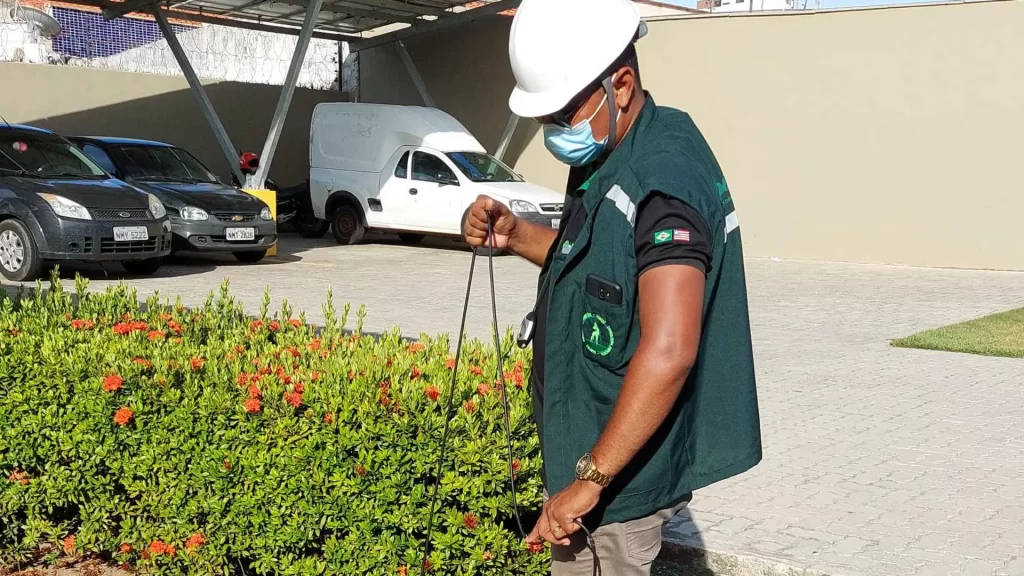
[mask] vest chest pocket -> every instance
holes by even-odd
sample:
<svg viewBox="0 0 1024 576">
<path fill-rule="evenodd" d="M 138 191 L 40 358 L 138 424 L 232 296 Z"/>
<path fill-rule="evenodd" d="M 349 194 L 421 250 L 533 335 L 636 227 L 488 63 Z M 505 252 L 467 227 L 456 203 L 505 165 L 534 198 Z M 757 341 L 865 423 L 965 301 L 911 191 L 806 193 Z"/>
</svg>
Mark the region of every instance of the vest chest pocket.
<svg viewBox="0 0 1024 576">
<path fill-rule="evenodd" d="M 632 300 L 624 297 L 623 288 L 610 280 L 592 274 L 587 276 L 583 291 L 577 295 L 580 305 L 581 315 L 579 319 L 580 341 L 584 356 L 604 367 L 613 370 L 619 369 L 628 363 L 630 356 L 628 352 L 633 319 Z"/>
</svg>

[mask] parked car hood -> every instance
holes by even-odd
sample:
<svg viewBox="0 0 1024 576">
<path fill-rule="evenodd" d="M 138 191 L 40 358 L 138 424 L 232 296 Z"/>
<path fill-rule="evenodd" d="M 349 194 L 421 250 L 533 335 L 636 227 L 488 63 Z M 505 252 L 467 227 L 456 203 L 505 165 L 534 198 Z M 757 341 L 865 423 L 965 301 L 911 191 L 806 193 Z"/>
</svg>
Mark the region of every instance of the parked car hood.
<svg viewBox="0 0 1024 576">
<path fill-rule="evenodd" d="M 120 208 L 129 209 L 148 208 L 149 202 L 146 194 L 135 187 L 116 179 L 99 180 L 91 179 L 64 179 L 11 178 L 7 180 L 14 184 L 14 188 L 29 193 L 45 193 L 58 195 L 78 203 L 87 208 L 113 209 Z"/>
<path fill-rule="evenodd" d="M 476 183 L 476 185 L 484 189 L 485 193 L 493 197 L 509 200 L 522 200 L 530 202 L 536 205 L 543 204 L 562 204 L 565 199 L 565 194 L 528 182 L 488 182 Z"/>
<path fill-rule="evenodd" d="M 154 194 L 167 206 L 178 208 L 186 205 L 193 206 L 209 211 L 242 212 L 258 212 L 265 206 L 263 202 L 251 195 L 225 185 L 217 183 L 146 182 L 134 181 L 134 185 Z"/>
</svg>

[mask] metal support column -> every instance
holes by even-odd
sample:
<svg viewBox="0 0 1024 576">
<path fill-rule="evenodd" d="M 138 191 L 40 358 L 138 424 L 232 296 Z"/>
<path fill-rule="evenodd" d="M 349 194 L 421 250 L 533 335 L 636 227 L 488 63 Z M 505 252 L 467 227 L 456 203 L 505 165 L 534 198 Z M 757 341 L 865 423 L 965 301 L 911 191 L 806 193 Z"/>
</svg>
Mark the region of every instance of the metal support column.
<svg viewBox="0 0 1024 576">
<path fill-rule="evenodd" d="M 259 166 L 254 177 L 254 184 L 257 189 L 262 189 L 271 166 L 295 89 L 299 74 L 324 0 L 309 0 L 307 5 L 304 19 L 291 60 L 284 84 L 271 123 L 269 133 L 259 160 Z"/>
<path fill-rule="evenodd" d="M 509 145 L 519 123 L 519 118 L 515 113 L 511 114 L 500 140 L 497 148 L 495 152 L 495 157 L 499 160 L 503 161 Z"/>
<path fill-rule="evenodd" d="M 197 76 L 164 13 L 160 8 L 156 8 L 152 12 L 174 57 L 187 80 L 213 133 L 225 156 L 229 167 L 240 183 L 246 181 L 238 165 L 238 151 L 231 142 L 230 138 Z"/>
<path fill-rule="evenodd" d="M 426 86 L 417 68 L 403 42 L 399 39 L 396 43 L 397 51 L 425 105 L 434 109 L 436 106 L 426 87 Z"/>
</svg>

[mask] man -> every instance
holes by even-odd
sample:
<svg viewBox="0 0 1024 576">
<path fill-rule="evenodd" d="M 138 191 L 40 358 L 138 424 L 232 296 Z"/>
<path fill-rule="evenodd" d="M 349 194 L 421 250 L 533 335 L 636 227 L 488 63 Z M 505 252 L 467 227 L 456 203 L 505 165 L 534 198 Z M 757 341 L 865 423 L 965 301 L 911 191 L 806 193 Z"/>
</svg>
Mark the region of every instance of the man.
<svg viewBox="0 0 1024 576">
<path fill-rule="evenodd" d="M 548 151 L 572 167 L 560 232 L 518 219 L 503 205 L 487 197 L 478 198 L 466 219 L 465 236 L 471 246 L 487 245 L 488 218 L 493 222 L 493 244 L 542 266 L 535 317 L 533 387 L 535 411 L 544 459 L 544 484 L 550 497 L 528 539 L 552 542 L 553 575 L 592 575 L 594 550 L 602 573 L 611 576 L 647 575 L 661 547 L 661 528 L 689 499 L 692 491 L 747 470 L 761 460 L 761 443 L 740 234 L 731 195 L 711 150 L 687 113 L 658 106 L 642 88 L 634 44 L 647 30 L 630 0 L 523 0 L 512 25 L 509 54 L 517 85 L 510 98 L 512 113 L 541 122 Z M 591 552 L 580 522 L 594 533 Z"/>
</svg>

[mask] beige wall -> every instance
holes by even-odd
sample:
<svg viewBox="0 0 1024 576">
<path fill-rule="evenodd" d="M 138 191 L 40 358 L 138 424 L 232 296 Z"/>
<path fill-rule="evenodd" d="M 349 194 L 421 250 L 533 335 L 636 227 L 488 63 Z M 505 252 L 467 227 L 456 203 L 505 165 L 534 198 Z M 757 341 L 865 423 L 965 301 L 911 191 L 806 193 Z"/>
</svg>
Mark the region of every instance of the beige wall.
<svg viewBox="0 0 1024 576">
<path fill-rule="evenodd" d="M 639 43 L 643 81 L 659 103 L 685 109 L 693 115 L 720 159 L 738 206 L 748 255 L 928 266 L 1024 270 L 1024 238 L 1019 230 L 1024 211 L 1024 0 L 865 10 L 742 16 L 715 16 L 651 22 L 650 35 Z M 508 20 L 498 17 L 478 26 L 406 42 L 439 106 L 459 117 L 492 151 L 507 118 L 507 94 L 513 83 L 507 62 Z M 391 46 L 361 54 L 361 101 L 419 102 Z M 534 125 L 526 122 L 512 151 L 517 169 L 532 180 L 555 188 L 564 185 L 565 170 L 548 156 Z"/>
<path fill-rule="evenodd" d="M 94 135 L 142 138 L 168 142 L 188 149 L 224 179 L 230 181 L 230 169 L 187 83 L 183 78 L 82 68 L 0 62 L 0 112 L 9 122 L 30 124 L 50 129 L 65 135 Z M 236 147 L 261 153 L 281 87 L 230 82 L 206 83 L 206 90 Z M 308 136 L 313 107 L 319 102 L 343 100 L 343 93 L 297 89 L 269 176 L 280 185 L 294 184 L 308 178 Z"/>
</svg>

